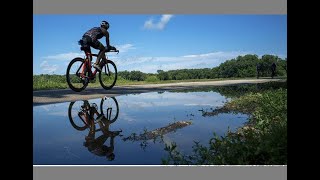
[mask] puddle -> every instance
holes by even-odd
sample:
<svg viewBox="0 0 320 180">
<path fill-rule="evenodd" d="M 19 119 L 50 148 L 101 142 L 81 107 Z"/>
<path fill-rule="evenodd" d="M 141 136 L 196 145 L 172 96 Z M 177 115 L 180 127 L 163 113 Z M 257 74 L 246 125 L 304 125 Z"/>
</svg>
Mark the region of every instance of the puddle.
<svg viewBox="0 0 320 180">
<path fill-rule="evenodd" d="M 169 155 L 164 149 L 166 143 L 175 142 L 178 146 L 180 151 L 186 153 L 191 153 L 195 141 L 206 145 L 213 136 L 213 132 L 221 136 L 229 129 L 234 131 L 248 120 L 248 115 L 242 114 L 224 113 L 213 116 L 203 116 L 203 111 L 209 111 L 221 106 L 228 100 L 228 96 L 223 96 L 219 93 L 207 89 L 202 91 L 201 89 L 196 92 L 157 92 L 138 94 L 125 95 L 109 98 L 102 97 L 98 99 L 93 99 L 86 101 L 81 101 L 35 106 L 33 108 L 33 165 L 96 165 L 100 164 L 105 165 L 161 165 L 161 158 L 165 158 Z"/>
</svg>

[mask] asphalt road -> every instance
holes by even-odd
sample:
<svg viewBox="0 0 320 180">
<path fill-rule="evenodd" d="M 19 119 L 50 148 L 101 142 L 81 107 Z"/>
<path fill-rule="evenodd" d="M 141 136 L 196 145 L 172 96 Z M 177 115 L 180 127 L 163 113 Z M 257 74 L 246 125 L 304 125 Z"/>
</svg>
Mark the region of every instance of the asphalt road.
<svg viewBox="0 0 320 180">
<path fill-rule="evenodd" d="M 191 89 L 195 87 L 206 86 L 218 86 L 229 85 L 242 84 L 259 83 L 263 83 L 273 81 L 280 81 L 283 79 L 246 79 L 242 80 L 227 80 L 217 81 L 195 82 L 186 82 L 163 84 L 156 84 L 140 85 L 120 86 L 116 86 L 109 90 L 104 90 L 102 87 L 98 88 L 88 88 L 81 92 L 75 92 L 70 89 L 52 90 L 47 90 L 33 91 L 33 105 L 40 105 L 54 103 L 64 102 L 68 102 L 80 100 L 86 100 L 98 98 L 101 98 L 105 96 L 109 96 L 109 97 L 122 95 L 125 94 L 133 94 L 151 92 L 164 91 L 182 89 Z"/>
</svg>

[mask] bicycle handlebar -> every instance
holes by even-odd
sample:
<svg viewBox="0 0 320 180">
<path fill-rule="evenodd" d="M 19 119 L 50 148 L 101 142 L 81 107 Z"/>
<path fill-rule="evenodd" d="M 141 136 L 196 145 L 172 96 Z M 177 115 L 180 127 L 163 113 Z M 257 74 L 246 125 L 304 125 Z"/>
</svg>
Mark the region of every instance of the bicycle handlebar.
<svg viewBox="0 0 320 180">
<path fill-rule="evenodd" d="M 119 53 L 119 50 L 109 50 L 107 51 L 105 52 L 115 52 Z"/>
</svg>

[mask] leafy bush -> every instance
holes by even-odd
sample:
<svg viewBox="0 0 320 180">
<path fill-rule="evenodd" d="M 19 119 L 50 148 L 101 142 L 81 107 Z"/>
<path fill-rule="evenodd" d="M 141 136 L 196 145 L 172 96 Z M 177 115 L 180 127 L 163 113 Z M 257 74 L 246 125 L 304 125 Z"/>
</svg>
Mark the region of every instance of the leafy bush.
<svg viewBox="0 0 320 180">
<path fill-rule="evenodd" d="M 156 77 L 158 76 L 152 75 L 150 76 L 149 76 L 144 80 L 147 82 L 156 82 L 160 80 Z"/>
</svg>

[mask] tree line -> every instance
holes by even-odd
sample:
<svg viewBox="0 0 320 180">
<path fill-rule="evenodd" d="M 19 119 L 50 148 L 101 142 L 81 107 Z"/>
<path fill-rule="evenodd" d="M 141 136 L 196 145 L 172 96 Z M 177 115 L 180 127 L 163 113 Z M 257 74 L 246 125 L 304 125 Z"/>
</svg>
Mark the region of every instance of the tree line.
<svg viewBox="0 0 320 180">
<path fill-rule="evenodd" d="M 184 69 L 164 71 L 165 70 L 158 70 L 156 74 L 149 74 L 138 71 L 124 71 L 119 73 L 120 76 L 126 79 L 131 80 L 142 81 L 146 80 L 149 76 L 156 76 L 157 79 L 162 80 L 175 80 L 198 79 L 206 79 L 225 78 L 240 77 L 238 78 L 249 77 L 255 77 L 257 74 L 257 64 L 260 68 L 260 76 L 264 76 L 268 77 L 271 76 L 271 66 L 273 62 L 277 65 L 276 72 L 276 76 L 286 76 L 287 72 L 287 59 L 282 59 L 277 56 L 273 55 L 264 55 L 259 59 L 257 55 L 248 54 L 244 56 L 239 56 L 234 59 L 228 60 L 218 66 L 213 68 L 191 69 Z"/>
</svg>

